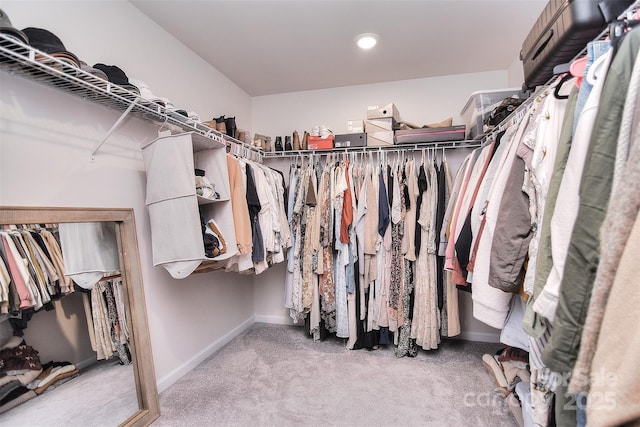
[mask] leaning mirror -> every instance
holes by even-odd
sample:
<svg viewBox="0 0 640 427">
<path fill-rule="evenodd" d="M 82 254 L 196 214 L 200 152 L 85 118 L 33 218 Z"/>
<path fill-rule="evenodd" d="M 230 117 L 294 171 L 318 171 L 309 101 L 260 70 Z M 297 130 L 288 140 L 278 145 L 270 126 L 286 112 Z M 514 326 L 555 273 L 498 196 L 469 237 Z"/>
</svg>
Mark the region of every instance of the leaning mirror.
<svg viewBox="0 0 640 427">
<path fill-rule="evenodd" d="M 142 426 L 151 424 L 159 415 L 159 404 L 147 320 L 133 209 L 0 207 L 0 406 L 0 425 L 109 425 Z"/>
</svg>

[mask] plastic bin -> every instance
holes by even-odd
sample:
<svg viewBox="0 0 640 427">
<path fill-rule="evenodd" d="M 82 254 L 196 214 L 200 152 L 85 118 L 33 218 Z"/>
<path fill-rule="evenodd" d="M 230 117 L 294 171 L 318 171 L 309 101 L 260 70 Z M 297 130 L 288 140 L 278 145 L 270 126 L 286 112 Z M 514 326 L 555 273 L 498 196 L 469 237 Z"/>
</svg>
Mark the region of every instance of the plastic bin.
<svg viewBox="0 0 640 427">
<path fill-rule="evenodd" d="M 483 127 L 483 123 L 485 119 L 500 102 L 507 98 L 515 95 L 521 98 L 525 97 L 519 88 L 509 88 L 511 89 L 476 91 L 472 93 L 469 99 L 460 114 L 466 126 L 466 135 L 467 139 L 476 139 L 481 138 L 484 134 Z"/>
</svg>

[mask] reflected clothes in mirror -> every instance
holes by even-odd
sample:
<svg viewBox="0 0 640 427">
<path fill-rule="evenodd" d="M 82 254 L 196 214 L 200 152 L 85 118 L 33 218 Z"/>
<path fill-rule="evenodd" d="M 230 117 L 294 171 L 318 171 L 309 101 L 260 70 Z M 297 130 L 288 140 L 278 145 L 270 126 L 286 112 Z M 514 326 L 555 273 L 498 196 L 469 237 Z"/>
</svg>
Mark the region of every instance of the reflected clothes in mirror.
<svg viewBox="0 0 640 427">
<path fill-rule="evenodd" d="M 154 367 L 149 338 L 133 209 L 91 209 L 47 207 L 31 208 L 4 206 L 0 209 L 0 306 L 7 309 L 7 315 L 0 314 L 0 350 L 17 346 L 23 341 L 39 352 L 43 372 L 34 372 L 38 383 L 26 379 L 10 391 L 11 399 L 0 389 L 0 425 L 148 425 L 160 415 Z M 116 266 L 116 274 L 101 278 L 92 291 L 74 285 L 66 270 L 59 239 L 58 224 L 68 222 L 84 223 L 106 221 L 114 225 L 118 259 L 127 261 Z M 28 308 L 21 309 L 12 272 L 19 273 L 24 284 L 35 284 L 43 301 L 47 290 L 52 301 L 35 310 L 35 298 L 31 297 Z M 76 367 L 83 374 L 63 387 L 56 387 L 74 376 Z M 7 252 L 8 238 L 14 243 L 15 251 Z M 97 358 L 97 347 L 102 346 L 102 354 Z M 38 280 L 44 280 L 45 286 L 38 286 Z M 97 362 L 100 356 L 111 360 Z M 17 269 L 18 262 L 25 267 L 21 270 Z M 56 308 L 42 313 L 45 307 Z M 135 317 L 129 314 L 135 306 Z M 25 388 L 25 383 L 35 387 L 31 389 Z M 92 292 L 95 311 L 91 307 Z M 20 240 L 14 235 L 22 233 Z M 13 272 L 10 263 L 16 264 Z"/>
<path fill-rule="evenodd" d="M 72 280 L 65 276 L 66 272 L 59 243 L 55 236 L 56 230 L 50 231 L 45 229 L 23 230 L 14 229 L 0 232 L 0 237 L 2 241 L 0 245 L 0 314 L 15 313 L 28 308 L 39 309 L 57 297 L 73 292 Z"/>
<path fill-rule="evenodd" d="M 87 318 L 88 322 L 93 324 L 93 332 L 92 347 L 96 351 L 98 360 L 110 359 L 115 352 L 117 354 L 122 364 L 129 364 L 131 360 L 128 346 L 129 336 L 124 313 L 124 303 L 121 279 L 100 281 L 90 292 L 91 306 L 90 314 Z"/>
<path fill-rule="evenodd" d="M 122 364 L 130 364 L 129 339 L 124 304 L 124 298 L 121 279 L 97 282 L 104 277 L 105 272 L 119 272 L 119 259 L 114 223 L 95 223 L 59 224 L 60 244 L 56 237 L 58 229 L 49 230 L 38 227 L 31 229 L 13 229 L 1 232 L 0 261 L 0 307 L 2 314 L 8 314 L 14 336 L 21 336 L 35 312 L 42 309 L 53 310 L 52 300 L 74 291 L 68 276 L 93 289 L 90 293 L 90 300 L 84 295 L 86 316 L 93 350 L 97 353 L 97 360 L 108 359 L 117 354 Z"/>
<path fill-rule="evenodd" d="M 115 223 L 105 222 L 92 222 L 88 223 L 71 223 L 59 225 L 60 240 L 67 273 L 76 284 L 86 289 L 91 289 L 106 275 L 119 271 L 119 260 L 115 228 Z"/>
<path fill-rule="evenodd" d="M 14 337 L 2 346 L 0 353 L 0 407 L 1 414 L 47 391 L 53 389 L 79 375 L 78 369 L 69 362 L 50 362 L 42 364 L 37 350 L 30 346 L 20 338 Z"/>
</svg>

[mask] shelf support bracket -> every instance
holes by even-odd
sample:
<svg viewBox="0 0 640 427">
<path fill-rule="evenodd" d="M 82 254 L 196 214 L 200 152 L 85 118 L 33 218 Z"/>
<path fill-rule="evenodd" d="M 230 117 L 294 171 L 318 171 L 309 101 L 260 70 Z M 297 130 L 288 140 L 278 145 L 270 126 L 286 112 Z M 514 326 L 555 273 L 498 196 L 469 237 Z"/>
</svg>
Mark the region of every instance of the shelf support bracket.
<svg viewBox="0 0 640 427">
<path fill-rule="evenodd" d="M 95 160 L 95 156 L 102 146 L 107 140 L 110 136 L 120 124 L 137 104 L 140 98 L 136 97 L 134 100 L 127 108 L 109 130 L 103 139 L 93 151 L 91 154 L 91 160 L 92 164 Z"/>
</svg>

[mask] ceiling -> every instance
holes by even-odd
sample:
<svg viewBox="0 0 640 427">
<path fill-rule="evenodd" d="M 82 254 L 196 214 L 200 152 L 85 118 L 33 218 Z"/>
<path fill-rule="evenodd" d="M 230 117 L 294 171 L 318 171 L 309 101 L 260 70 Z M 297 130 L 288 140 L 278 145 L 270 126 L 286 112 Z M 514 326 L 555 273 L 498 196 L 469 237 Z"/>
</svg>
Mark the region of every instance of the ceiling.
<svg viewBox="0 0 640 427">
<path fill-rule="evenodd" d="M 457 74 L 508 69 L 517 58 L 523 41 L 548 0 L 385 0 L 153 0 L 129 0 L 141 11 L 252 96 Z M 378 45 L 369 51 L 360 50 L 353 41 L 359 33 L 376 33 L 379 37 Z"/>
</svg>

